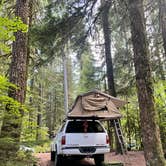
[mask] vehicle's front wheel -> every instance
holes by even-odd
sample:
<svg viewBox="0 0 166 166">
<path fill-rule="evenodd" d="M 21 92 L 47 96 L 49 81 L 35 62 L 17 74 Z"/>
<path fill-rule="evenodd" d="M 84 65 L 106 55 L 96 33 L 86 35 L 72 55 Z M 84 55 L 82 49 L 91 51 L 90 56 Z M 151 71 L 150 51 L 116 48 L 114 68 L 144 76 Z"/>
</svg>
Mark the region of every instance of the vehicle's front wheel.
<svg viewBox="0 0 166 166">
<path fill-rule="evenodd" d="M 62 166 L 63 164 L 63 156 L 59 155 L 56 153 L 55 154 L 55 166 Z"/>
<path fill-rule="evenodd" d="M 95 155 L 94 157 L 95 165 L 98 166 L 102 166 L 102 165 L 104 161 L 104 154 L 98 154 L 100 155 Z"/>
<path fill-rule="evenodd" d="M 51 161 L 55 161 L 55 151 L 51 151 Z"/>
</svg>

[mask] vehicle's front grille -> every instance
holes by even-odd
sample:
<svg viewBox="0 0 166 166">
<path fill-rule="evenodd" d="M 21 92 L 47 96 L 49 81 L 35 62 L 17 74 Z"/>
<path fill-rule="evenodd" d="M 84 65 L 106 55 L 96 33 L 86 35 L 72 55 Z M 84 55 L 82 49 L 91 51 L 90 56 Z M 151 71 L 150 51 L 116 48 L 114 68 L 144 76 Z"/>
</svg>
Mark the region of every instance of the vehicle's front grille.
<svg viewBox="0 0 166 166">
<path fill-rule="evenodd" d="M 96 150 L 96 148 L 94 147 L 80 147 L 79 150 L 81 153 L 94 153 Z"/>
</svg>

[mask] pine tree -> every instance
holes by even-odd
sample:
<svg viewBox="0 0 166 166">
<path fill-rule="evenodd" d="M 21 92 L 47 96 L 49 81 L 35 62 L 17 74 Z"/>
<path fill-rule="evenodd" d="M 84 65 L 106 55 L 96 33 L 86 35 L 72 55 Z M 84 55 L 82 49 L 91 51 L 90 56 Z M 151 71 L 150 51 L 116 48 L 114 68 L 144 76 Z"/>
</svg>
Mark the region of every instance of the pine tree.
<svg viewBox="0 0 166 166">
<path fill-rule="evenodd" d="M 19 31 L 15 33 L 15 41 L 13 42 L 12 55 L 11 63 L 10 68 L 10 72 L 9 81 L 17 86 L 17 88 L 16 89 L 10 88 L 9 95 L 9 96 L 24 105 L 26 93 L 27 70 L 27 34 L 22 32 L 23 31 Z M 11 107 L 10 102 L 6 107 L 6 112 L 4 116 L 2 128 L 1 133 L 1 138 L 6 138 L 4 137 L 10 138 L 15 142 L 14 147 L 11 146 L 8 150 L 15 152 L 19 149 L 17 145 L 20 139 L 21 133 L 21 126 L 23 113 L 23 109 L 20 108 L 17 113 L 14 113 Z M 16 2 L 16 11 L 15 16 L 20 17 L 23 22 L 23 23 L 28 24 L 28 9 L 29 1 L 27 0 L 24 1 L 18 0 Z M 8 152 L 4 150 L 6 153 Z"/>
<path fill-rule="evenodd" d="M 149 57 L 148 46 L 145 31 L 144 13 L 143 4 L 143 0 L 128 0 L 129 4 L 129 13 L 131 25 L 132 40 L 134 53 L 134 62 L 136 78 L 137 91 L 138 95 L 139 105 L 140 111 L 141 129 L 144 149 L 145 155 L 146 165 L 149 166 L 163 166 L 165 165 L 165 161 L 163 155 L 162 147 L 161 145 L 159 128 L 157 122 L 158 117 L 157 116 L 157 112 L 155 108 L 154 99 L 153 85 L 149 61 Z"/>
</svg>

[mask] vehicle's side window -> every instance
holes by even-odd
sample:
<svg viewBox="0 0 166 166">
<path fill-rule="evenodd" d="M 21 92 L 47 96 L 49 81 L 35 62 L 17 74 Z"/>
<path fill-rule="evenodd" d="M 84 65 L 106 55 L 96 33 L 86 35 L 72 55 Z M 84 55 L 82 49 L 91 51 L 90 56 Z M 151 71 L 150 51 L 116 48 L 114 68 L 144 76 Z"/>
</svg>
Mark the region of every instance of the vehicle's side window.
<svg viewBox="0 0 166 166">
<path fill-rule="evenodd" d="M 65 124 L 63 124 L 60 130 L 60 132 L 62 132 L 64 128 Z"/>
</svg>

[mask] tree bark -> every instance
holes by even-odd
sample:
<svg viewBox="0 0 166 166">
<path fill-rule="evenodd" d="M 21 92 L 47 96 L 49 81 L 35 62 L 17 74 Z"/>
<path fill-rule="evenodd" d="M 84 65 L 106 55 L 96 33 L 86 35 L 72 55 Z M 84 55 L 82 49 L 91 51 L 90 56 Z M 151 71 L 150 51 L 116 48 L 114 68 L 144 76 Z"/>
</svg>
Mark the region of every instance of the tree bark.
<svg viewBox="0 0 166 166">
<path fill-rule="evenodd" d="M 25 100 L 26 90 L 27 71 L 27 33 L 24 33 L 20 31 L 19 31 L 15 33 L 15 37 L 16 39 L 14 43 L 13 41 L 12 58 L 12 59 L 10 67 L 10 82 L 14 83 L 15 84 L 19 87 L 19 89 L 10 91 L 9 94 L 9 96 L 15 99 L 21 103 L 22 104 L 23 104 Z M 16 16 L 20 17 L 23 22 L 23 23 L 27 24 L 28 22 L 28 0 L 23 0 L 25 1 L 19 0 L 17 0 L 16 5 Z"/>
<path fill-rule="evenodd" d="M 159 12 L 160 26 L 162 34 L 163 41 L 163 45 L 165 53 L 165 59 L 166 57 L 166 1 L 164 0 L 159 0 Z"/>
<path fill-rule="evenodd" d="M 109 94 L 115 97 L 116 97 L 116 93 L 114 83 L 113 65 L 112 61 L 111 48 L 111 40 L 110 35 L 111 37 L 111 32 L 109 22 L 109 11 L 112 4 L 112 1 L 108 1 L 104 0 L 101 2 L 103 3 L 102 20 L 102 24 L 104 36 L 105 55 L 106 61 L 107 78 L 108 80 L 108 88 Z"/>
<path fill-rule="evenodd" d="M 31 0 L 29 0 L 29 30 L 32 26 L 33 14 L 32 10 L 33 12 L 33 1 Z M 33 113 L 34 115 L 33 111 L 30 111 L 29 114 L 29 128 L 31 132 L 31 137 L 33 134 L 33 130 L 32 125 L 34 118 Z M 27 41 L 28 39 L 27 44 L 27 59 L 28 57 L 27 62 L 27 64 L 31 63 L 29 62 L 31 50 L 30 45 L 31 45 L 30 42 L 30 36 L 28 32 L 28 36 L 27 39 L 28 37 Z M 30 80 L 30 92 L 33 92 L 34 86 L 34 80 L 35 82 L 34 75 L 34 68 L 31 70 L 33 70 L 32 74 L 31 72 L 32 78 Z M 29 98 L 29 102 L 31 109 L 33 106 L 33 101 L 34 103 L 33 98 L 31 95 Z M 28 65 L 27 66 L 28 68 Z M 28 69 L 27 70 L 28 72 Z"/>
<path fill-rule="evenodd" d="M 11 97 L 16 100 L 22 104 L 24 104 L 25 100 L 26 92 L 27 70 L 27 34 L 20 31 L 19 31 L 15 33 L 15 41 L 13 42 L 12 53 L 12 57 L 11 61 L 10 70 L 9 80 L 19 88 L 15 89 L 10 89 L 9 92 L 9 97 Z M 22 119 L 23 111 L 20 107 L 19 111 L 19 115 L 15 114 L 13 114 L 12 110 L 10 107 L 10 102 L 8 106 L 7 104 L 6 112 L 4 116 L 1 134 L 1 138 L 12 138 L 17 145 L 20 139 Z M 28 0 L 17 0 L 16 3 L 16 11 L 15 16 L 20 17 L 23 22 L 23 23 L 27 24 L 28 22 Z M 12 150 L 12 151 L 16 152 L 19 148 L 15 146 L 11 149 L 10 148 L 7 150 Z M 3 152 L 3 146 L 1 149 Z"/>
<path fill-rule="evenodd" d="M 110 0 L 111 1 L 102 0 L 102 5 L 103 9 L 102 14 L 102 23 L 104 38 L 105 53 L 106 65 L 107 80 L 108 86 L 108 90 L 109 94 L 115 97 L 116 97 L 116 94 L 114 82 L 114 76 L 113 67 L 111 51 L 111 32 L 109 22 L 109 11 L 111 7 L 112 3 L 112 1 Z M 116 147 L 116 151 L 117 153 L 121 153 L 121 150 L 120 145 L 117 137 L 115 133 Z M 110 138 L 111 148 L 113 148 L 113 136 L 112 129 L 109 129 L 110 133 L 109 134 Z M 110 124 L 112 123 L 111 121 Z"/>
<path fill-rule="evenodd" d="M 40 132 L 42 125 L 42 115 L 41 106 L 43 94 L 42 96 L 43 92 L 42 94 L 42 85 L 43 84 L 39 83 L 39 88 L 38 86 L 39 92 L 39 98 L 40 96 L 38 108 L 37 119 L 37 124 L 36 135 L 36 139 L 37 141 L 41 140 L 41 130 Z"/>
<path fill-rule="evenodd" d="M 148 166 L 164 166 L 165 162 L 164 158 L 161 144 L 159 128 L 157 122 L 158 119 L 157 112 L 155 109 L 153 90 L 153 85 L 151 76 L 151 72 L 149 62 L 149 55 L 147 41 L 145 31 L 145 24 L 144 15 L 143 4 L 143 0 L 128 0 L 129 4 L 129 13 L 131 25 L 132 40 L 134 53 L 134 62 L 136 78 L 136 82 L 138 97 L 140 111 L 141 127 L 142 137 L 144 149 L 146 164 Z"/>
</svg>

